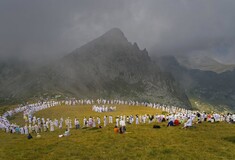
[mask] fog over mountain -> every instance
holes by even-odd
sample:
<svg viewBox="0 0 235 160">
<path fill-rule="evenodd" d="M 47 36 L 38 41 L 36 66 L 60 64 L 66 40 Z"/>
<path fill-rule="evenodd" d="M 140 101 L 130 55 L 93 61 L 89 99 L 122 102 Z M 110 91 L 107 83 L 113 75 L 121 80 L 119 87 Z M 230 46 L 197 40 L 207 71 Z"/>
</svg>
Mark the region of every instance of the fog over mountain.
<svg viewBox="0 0 235 160">
<path fill-rule="evenodd" d="M 58 61 L 50 64 L 38 69 L 30 70 L 22 64 L 11 63 L 13 64 L 2 64 L 0 72 L 0 100 L 11 99 L 27 99 L 35 96 L 37 97 L 58 95 L 69 96 L 77 96 L 83 98 L 101 98 L 99 97 L 114 99 L 119 98 L 129 100 L 150 101 L 152 102 L 157 101 L 160 103 L 179 105 L 187 108 L 191 108 L 191 105 L 186 95 L 182 89 L 169 73 L 162 72 L 159 68 L 150 58 L 146 49 L 140 50 L 137 44 L 129 42 L 122 31 L 117 28 L 113 28 L 101 36 L 75 50 Z M 17 68 L 18 65 L 21 69 Z"/>
<path fill-rule="evenodd" d="M 122 0 L 118 1 L 114 0 L 104 0 L 94 1 L 88 0 L 84 1 L 80 0 L 74 1 L 55 0 L 50 1 L 46 0 L 35 1 L 27 0 L 0 0 L 0 18 L 1 22 L 0 33 L 0 60 L 11 58 L 18 59 L 24 61 L 32 61 L 40 63 L 60 58 L 102 34 L 111 28 L 118 27 L 123 31 L 130 41 L 137 42 L 142 49 L 146 47 L 150 55 L 201 54 L 210 56 L 223 63 L 235 63 L 235 42 L 235 23 L 234 19 L 235 11 L 235 1 L 231 0 L 210 0 L 204 1 L 200 0 L 196 1 L 178 0 L 173 1 L 167 0 L 144 0 Z"/>
<path fill-rule="evenodd" d="M 226 67 L 229 65 L 223 65 L 216 61 L 209 58 L 199 57 L 197 61 L 193 57 L 192 64 L 185 62 L 190 62 L 191 58 L 168 56 L 150 57 L 146 49 L 141 50 L 136 43 L 129 42 L 122 31 L 117 28 L 113 28 L 101 36 L 78 48 L 65 56 L 42 67 L 32 67 L 32 64 L 19 61 L 19 60 L 0 63 L 0 104 L 10 100 L 26 100 L 33 97 L 37 98 L 44 97 L 49 97 L 57 95 L 68 96 L 73 96 L 83 98 L 98 98 L 103 97 L 113 99 L 121 99 L 156 102 L 171 105 L 175 105 L 187 108 L 198 108 L 204 110 L 206 105 L 206 111 L 210 108 L 222 111 L 229 110 L 234 110 L 235 94 L 235 87 L 233 82 L 235 77 L 235 69 Z"/>
<path fill-rule="evenodd" d="M 15 99 L 27 99 L 31 97 L 52 96 L 58 94 L 66 96 L 89 97 L 94 98 L 101 97 L 131 99 L 146 101 L 156 101 L 163 103 L 179 105 L 188 108 L 196 107 L 201 109 L 205 106 L 220 110 L 235 110 L 235 87 L 233 82 L 235 77 L 235 23 L 234 19 L 235 11 L 235 1 L 227 0 L 188 1 L 184 0 L 157 0 L 123 0 L 117 1 L 113 0 L 85 1 L 64 1 L 60 0 L 52 1 L 42 0 L 38 1 L 22 0 L 1 0 L 0 5 L 0 103 Z"/>
</svg>

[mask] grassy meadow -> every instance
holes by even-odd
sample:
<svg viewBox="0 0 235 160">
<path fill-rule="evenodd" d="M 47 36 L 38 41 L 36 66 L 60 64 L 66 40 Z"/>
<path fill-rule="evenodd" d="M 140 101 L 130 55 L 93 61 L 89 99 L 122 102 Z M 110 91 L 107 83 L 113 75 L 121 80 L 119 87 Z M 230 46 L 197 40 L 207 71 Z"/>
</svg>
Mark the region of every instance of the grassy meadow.
<svg viewBox="0 0 235 160">
<path fill-rule="evenodd" d="M 195 124 L 196 128 L 185 129 L 181 129 L 182 126 L 170 127 L 166 127 L 166 123 L 160 123 L 161 129 L 153 129 L 153 124 L 158 124 L 155 122 L 150 124 L 128 125 L 127 123 L 127 133 L 123 134 L 115 134 L 113 131 L 114 124 L 110 124 L 106 127 L 99 129 L 93 128 L 81 129 L 77 130 L 73 129 L 71 131 L 71 135 L 67 137 L 58 138 L 58 135 L 63 134 L 65 129 L 61 130 L 57 129 L 53 132 L 41 132 L 42 137 L 37 139 L 33 133 L 33 139 L 28 140 L 25 135 L 7 133 L 0 131 L 0 160 L 46 159 L 50 160 L 65 159 L 83 159 L 87 160 L 112 159 L 165 159 L 173 160 L 204 159 L 235 159 L 235 125 L 229 124 L 223 122 L 217 123 L 209 123 L 205 122 L 201 124 Z M 53 119 L 57 117 L 57 119 L 70 117 L 73 124 L 75 117 L 79 118 L 80 124 L 83 125 L 83 116 L 101 117 L 101 123 L 103 123 L 103 115 L 113 115 L 113 118 L 118 115 L 154 114 L 162 112 L 160 110 L 139 106 L 123 106 L 117 105 L 117 110 L 114 112 L 98 113 L 91 111 L 91 105 L 78 105 L 76 106 L 59 106 L 37 112 L 35 116 Z M 20 124 L 24 124 L 22 113 L 20 113 L 11 118 L 11 121 Z"/>
</svg>

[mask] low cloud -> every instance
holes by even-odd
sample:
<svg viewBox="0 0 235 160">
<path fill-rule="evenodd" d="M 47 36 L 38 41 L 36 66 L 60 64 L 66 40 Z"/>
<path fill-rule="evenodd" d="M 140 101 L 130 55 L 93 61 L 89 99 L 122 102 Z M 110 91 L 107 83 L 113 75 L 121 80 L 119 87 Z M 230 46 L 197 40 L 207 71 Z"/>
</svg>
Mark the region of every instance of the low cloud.
<svg viewBox="0 0 235 160">
<path fill-rule="evenodd" d="M 82 1 L 46 0 L 35 1 L 27 0 L 2 0 L 0 3 L 0 18 L 1 22 L 0 31 L 0 58 L 9 57 L 16 57 L 28 60 L 44 59 L 60 57 L 101 35 L 105 32 L 114 27 L 119 27 L 125 34 L 129 41 L 138 43 L 141 48 L 146 48 L 153 54 L 166 54 L 170 55 L 175 54 L 204 53 L 228 63 L 235 63 L 234 50 L 235 52 L 235 1 L 231 0 L 209 0 L 205 1 L 201 0 L 196 1 L 180 0 L 170 1 L 172 0 L 161 0 L 157 1 L 153 0 L 128 0 L 130 1 L 122 0 L 118 1 L 114 0 L 108 0 L 92 1 L 90 0 Z"/>
</svg>

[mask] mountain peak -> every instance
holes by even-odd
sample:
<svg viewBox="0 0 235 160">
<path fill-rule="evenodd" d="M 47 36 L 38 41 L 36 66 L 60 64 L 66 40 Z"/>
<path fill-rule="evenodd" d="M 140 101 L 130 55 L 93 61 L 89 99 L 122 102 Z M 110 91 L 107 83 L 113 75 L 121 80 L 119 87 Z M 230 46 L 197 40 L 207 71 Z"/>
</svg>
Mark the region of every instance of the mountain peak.
<svg viewBox="0 0 235 160">
<path fill-rule="evenodd" d="M 124 33 L 120 30 L 122 29 L 117 28 L 113 28 L 111 29 L 104 34 L 105 35 L 115 35 L 124 36 Z"/>
<path fill-rule="evenodd" d="M 101 37 L 112 41 L 122 41 L 126 42 L 127 40 L 127 39 L 122 31 L 118 28 L 113 28 L 111 29 L 102 35 Z"/>
</svg>

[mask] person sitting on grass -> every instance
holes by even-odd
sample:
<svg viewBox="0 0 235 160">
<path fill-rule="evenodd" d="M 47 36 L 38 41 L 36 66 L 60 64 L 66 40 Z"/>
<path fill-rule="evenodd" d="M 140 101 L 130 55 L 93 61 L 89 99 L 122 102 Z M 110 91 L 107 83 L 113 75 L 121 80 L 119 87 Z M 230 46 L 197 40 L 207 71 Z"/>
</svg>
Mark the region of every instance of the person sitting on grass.
<svg viewBox="0 0 235 160">
<path fill-rule="evenodd" d="M 31 134 L 29 133 L 27 137 L 28 139 L 32 139 L 33 138 Z"/>
<path fill-rule="evenodd" d="M 66 129 L 64 134 L 60 135 L 59 134 L 59 138 L 66 136 L 69 136 L 70 135 L 70 131 L 67 129 Z"/>
<path fill-rule="evenodd" d="M 192 120 L 189 116 L 187 122 L 184 123 L 184 127 L 183 128 L 193 127 L 192 126 Z"/>
<path fill-rule="evenodd" d="M 63 135 L 65 136 L 69 136 L 70 134 L 70 132 L 67 128 L 65 132 Z"/>
<path fill-rule="evenodd" d="M 114 133 L 118 133 L 119 131 L 119 129 L 116 125 L 114 128 Z"/>
<path fill-rule="evenodd" d="M 167 127 L 170 126 L 174 126 L 173 120 L 170 120 L 167 125 Z"/>
<path fill-rule="evenodd" d="M 174 125 L 177 126 L 180 124 L 179 120 L 177 119 L 174 120 Z"/>
</svg>

